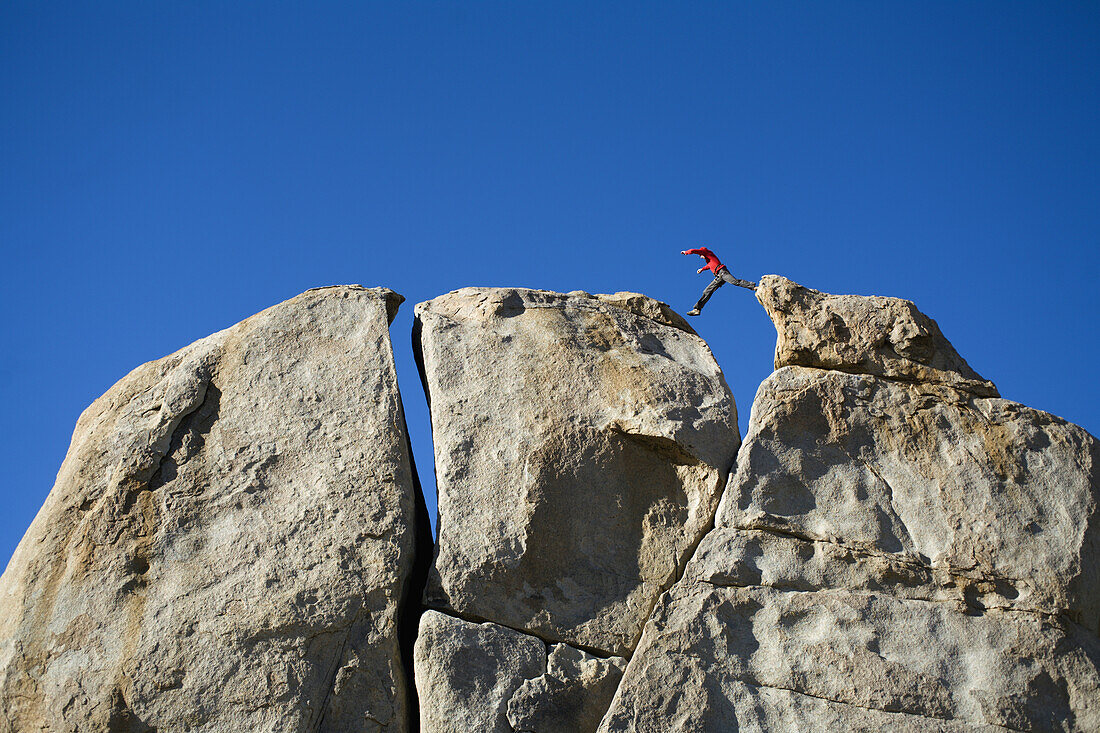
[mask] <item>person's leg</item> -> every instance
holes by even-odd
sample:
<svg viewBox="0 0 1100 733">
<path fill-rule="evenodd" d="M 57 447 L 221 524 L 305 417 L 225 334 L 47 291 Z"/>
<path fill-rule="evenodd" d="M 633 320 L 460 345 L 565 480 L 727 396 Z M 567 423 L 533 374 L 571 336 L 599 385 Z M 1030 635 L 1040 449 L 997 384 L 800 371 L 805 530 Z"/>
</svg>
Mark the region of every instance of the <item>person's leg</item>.
<svg viewBox="0 0 1100 733">
<path fill-rule="evenodd" d="M 727 268 L 723 267 L 718 273 L 718 277 L 722 278 L 724 281 L 738 286 L 752 290 L 756 289 L 757 284 L 753 282 L 739 279 L 735 277 L 729 272 Z"/>
<path fill-rule="evenodd" d="M 716 276 L 705 289 L 702 295 L 691 311 L 688 312 L 688 315 L 698 315 L 703 307 L 717 289 L 725 284 L 723 278 Z"/>
</svg>

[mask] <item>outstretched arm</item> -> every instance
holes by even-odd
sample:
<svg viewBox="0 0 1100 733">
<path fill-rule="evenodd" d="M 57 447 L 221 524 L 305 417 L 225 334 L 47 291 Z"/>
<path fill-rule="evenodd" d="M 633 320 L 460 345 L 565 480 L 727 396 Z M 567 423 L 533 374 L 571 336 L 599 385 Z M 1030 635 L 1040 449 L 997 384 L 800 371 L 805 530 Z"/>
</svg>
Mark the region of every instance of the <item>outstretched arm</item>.
<svg viewBox="0 0 1100 733">
<path fill-rule="evenodd" d="M 700 249 L 691 249 L 687 250 L 681 251 L 681 254 L 688 255 L 697 254 L 702 256 Z"/>
</svg>

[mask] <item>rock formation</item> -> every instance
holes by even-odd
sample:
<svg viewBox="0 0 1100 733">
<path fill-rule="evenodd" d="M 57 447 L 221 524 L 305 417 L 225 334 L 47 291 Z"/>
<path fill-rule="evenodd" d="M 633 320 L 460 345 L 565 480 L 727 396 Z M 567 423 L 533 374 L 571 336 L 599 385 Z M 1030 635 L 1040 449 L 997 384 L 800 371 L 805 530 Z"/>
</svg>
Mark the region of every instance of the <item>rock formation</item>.
<svg viewBox="0 0 1100 733">
<path fill-rule="evenodd" d="M 486 695 L 471 698 L 453 686 L 470 672 L 455 650 L 523 631 L 535 642 L 499 644 L 481 650 L 486 654 L 518 655 L 527 646 L 571 644 L 574 652 L 550 652 L 553 660 L 587 651 L 612 661 L 587 663 L 594 683 L 615 672 L 633 648 L 657 597 L 675 581 L 687 558 L 711 522 L 739 442 L 734 401 L 706 344 L 664 304 L 631 293 L 607 296 L 514 289 L 464 289 L 417 306 L 418 340 L 431 410 L 437 474 L 439 538 L 426 596 L 428 606 L 468 620 L 493 622 L 482 626 L 430 616 L 418 644 L 416 672 L 424 730 L 452 730 L 436 721 L 462 719 L 450 708 L 484 699 L 495 729 L 540 730 L 593 730 L 599 717 L 588 710 L 574 714 L 592 722 L 589 728 L 532 723 L 548 713 L 524 710 L 524 705 L 563 705 L 567 697 L 577 698 L 584 672 L 566 674 L 549 668 L 545 650 L 533 668 L 527 654 L 480 664 Z"/>
<path fill-rule="evenodd" d="M 1097 442 L 1087 432 L 1050 415 L 995 397 L 994 387 L 972 371 L 913 304 L 895 299 L 822 295 L 774 276 L 762 280 L 758 297 L 775 319 L 780 334 L 775 373 L 758 389 L 750 425 L 713 531 L 704 538 L 681 580 L 658 604 L 600 730 L 1075 730 L 1100 730 L 1100 534 L 1098 530 Z"/>
<path fill-rule="evenodd" d="M 779 331 L 774 372 L 759 388 L 741 448 L 733 399 L 706 344 L 668 306 L 640 295 L 468 288 L 417 305 L 413 339 L 431 409 L 439 502 L 439 538 L 429 573 L 428 532 L 408 446 L 388 332 L 400 295 L 349 286 L 312 290 L 127 375 L 83 413 L 54 488 L 0 580 L 0 733 L 287 731 L 401 731 L 480 733 L 787 731 L 1100 731 L 1100 446 L 1083 428 L 1000 397 L 912 303 L 894 298 L 828 295 L 767 275 L 756 292 Z"/>
<path fill-rule="evenodd" d="M 912 302 L 897 298 L 874 296 L 832 295 L 809 289 L 780 276 L 771 275 L 763 277 L 755 293 L 779 332 L 775 352 L 775 367 L 802 366 L 893 378 L 902 381 L 951 385 L 982 396 L 999 396 L 995 386 L 975 373 L 941 333 L 935 321 L 920 312 Z"/>
<path fill-rule="evenodd" d="M 402 298 L 389 290 L 348 286 L 313 290 L 130 373 L 82 413 L 54 488 L 0 580 L 0 732 L 36 731 L 403 731 L 409 726 L 405 679 L 397 625 L 413 562 L 416 490 L 387 328 Z"/>
</svg>

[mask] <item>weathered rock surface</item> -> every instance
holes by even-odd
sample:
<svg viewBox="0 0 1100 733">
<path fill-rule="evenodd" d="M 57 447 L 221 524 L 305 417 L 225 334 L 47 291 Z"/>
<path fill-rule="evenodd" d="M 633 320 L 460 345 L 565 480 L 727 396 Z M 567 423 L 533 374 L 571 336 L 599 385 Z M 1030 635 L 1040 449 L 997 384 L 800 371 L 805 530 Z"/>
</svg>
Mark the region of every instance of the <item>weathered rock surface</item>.
<svg viewBox="0 0 1100 733">
<path fill-rule="evenodd" d="M 117 383 L 82 414 L 54 488 L 0 580 L 0 731 L 404 731 L 408 713 L 397 623 L 414 550 L 414 482 L 387 327 L 402 298 L 388 290 L 347 286 L 313 290 L 136 370 Z"/>
<path fill-rule="evenodd" d="M 850 314 L 890 311 L 876 300 L 813 294 L 816 310 L 792 327 L 793 306 L 773 292 L 805 290 L 776 277 L 763 279 L 761 301 L 787 303 L 777 317 L 779 363 L 788 352 L 811 364 L 841 366 L 842 371 L 787 366 L 771 375 L 758 391 L 744 444 L 712 530 L 702 541 L 680 582 L 661 598 L 600 730 L 1074 730 L 1100 730 L 1100 551 L 1096 439 L 1054 416 L 986 395 L 955 359 L 924 358 L 936 371 L 901 365 L 871 348 L 858 358 L 832 343 L 840 338 L 873 345 L 873 327 Z M 955 354 L 936 344 L 933 354 Z M 874 374 L 848 373 L 863 367 Z"/>
<path fill-rule="evenodd" d="M 1100 448 L 1087 432 L 1054 416 L 1003 399 L 979 398 L 940 385 L 908 384 L 840 372 L 788 367 L 773 373 L 759 389 L 748 434 L 717 519 L 718 527 L 770 529 L 807 539 L 825 541 L 941 573 L 943 580 L 982 608 L 1007 607 L 1067 614 L 1096 632 L 1100 630 L 1100 495 L 1097 488 Z"/>
<path fill-rule="evenodd" d="M 596 730 L 617 688 L 627 661 L 620 657 L 599 658 L 563 643 L 551 646 L 546 665 L 546 673 L 536 678 L 525 681 L 511 698 L 508 705 L 508 721 L 514 733 L 592 733 Z"/>
<path fill-rule="evenodd" d="M 491 623 L 474 623 L 433 611 L 427 611 L 422 615 L 414 655 L 414 673 L 420 700 L 420 722 L 422 731 L 440 733 L 513 733 L 507 719 L 507 703 L 524 682 L 543 675 L 546 664 L 546 645 L 541 639 Z"/>
<path fill-rule="evenodd" d="M 794 591 L 765 587 L 720 587 L 686 583 L 677 585 L 659 604 L 605 723 L 605 730 L 712 730 L 769 729 L 764 721 L 775 719 L 791 721 L 779 730 L 827 730 L 814 706 L 806 708 L 804 697 L 828 702 L 841 721 L 851 715 L 853 725 L 873 728 L 877 723 L 861 723 L 871 712 L 901 714 L 908 723 L 896 722 L 889 729 L 936 730 L 943 722 L 1024 730 L 1095 730 L 1100 720 L 1100 680 L 1096 666 L 1100 647 L 1095 636 L 1078 626 L 1025 613 L 964 613 L 954 604 L 899 599 L 883 593 L 842 590 Z M 743 703 L 747 694 L 764 690 L 784 692 L 776 702 Z M 761 715 L 760 707 L 778 706 Z"/>
<path fill-rule="evenodd" d="M 544 639 L 622 657 L 631 653 L 657 596 L 670 585 L 712 518 L 739 441 L 733 398 L 707 346 L 666 306 L 634 293 L 608 296 L 515 289 L 467 289 L 417 305 L 419 349 L 431 407 L 439 502 L 439 543 L 426 597 L 430 606 L 532 633 Z"/>
<path fill-rule="evenodd" d="M 552 645 L 549 651 L 542 639 L 491 623 L 474 623 L 429 610 L 422 617 L 415 650 L 415 674 L 420 695 L 421 729 L 442 733 L 528 733 L 581 733 L 594 732 L 616 689 L 626 661 L 620 658 L 601 659 L 564 644 Z"/>
<path fill-rule="evenodd" d="M 807 288 L 780 276 L 768 275 L 761 279 L 755 294 L 776 326 L 778 334 L 775 356 L 775 369 L 785 366 L 814 367 L 914 381 L 949 384 L 984 396 L 998 396 L 995 385 L 974 372 L 942 334 L 934 320 L 919 311 L 911 301 L 891 297 L 826 294 Z"/>
</svg>

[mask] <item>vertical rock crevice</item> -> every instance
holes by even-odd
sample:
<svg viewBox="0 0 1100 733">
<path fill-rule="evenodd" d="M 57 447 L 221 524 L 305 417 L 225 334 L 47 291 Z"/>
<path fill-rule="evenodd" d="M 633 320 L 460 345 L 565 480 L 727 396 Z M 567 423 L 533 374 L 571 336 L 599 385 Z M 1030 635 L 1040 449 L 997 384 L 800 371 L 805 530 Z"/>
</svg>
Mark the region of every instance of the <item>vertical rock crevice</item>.
<svg viewBox="0 0 1100 733">
<path fill-rule="evenodd" d="M 415 505 L 413 518 L 414 546 L 411 566 L 402 598 L 398 630 L 402 664 L 406 679 L 406 694 L 409 730 L 415 733 L 420 731 L 420 705 L 415 676 L 414 649 L 419 631 L 419 622 L 424 609 L 423 599 L 435 546 L 423 489 L 415 463 L 410 438 L 402 409 L 402 423 L 405 427 L 406 447 L 412 472 Z"/>
</svg>

